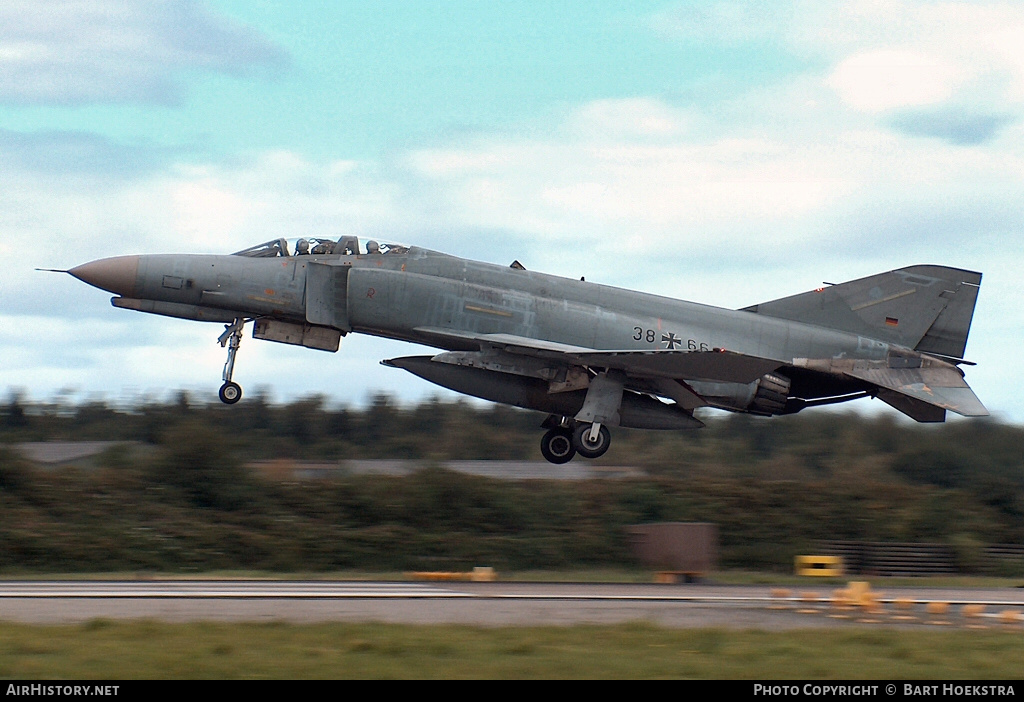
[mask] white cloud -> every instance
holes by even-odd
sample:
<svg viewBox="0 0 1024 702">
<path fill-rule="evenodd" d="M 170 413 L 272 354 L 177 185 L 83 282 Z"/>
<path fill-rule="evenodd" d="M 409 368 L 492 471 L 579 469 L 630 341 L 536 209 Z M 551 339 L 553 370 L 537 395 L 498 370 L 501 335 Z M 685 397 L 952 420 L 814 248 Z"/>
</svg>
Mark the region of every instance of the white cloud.
<svg viewBox="0 0 1024 702">
<path fill-rule="evenodd" d="M 176 103 L 180 98 L 179 73 L 184 70 L 199 69 L 234 74 L 286 62 L 283 51 L 251 29 L 210 12 L 193 0 L 109 0 L 73 1 L 5 0 L 0 6 L 0 102 L 23 104 L 71 104 L 130 101 Z"/>
<path fill-rule="evenodd" d="M 800 1 L 793 17 L 798 18 L 784 32 L 792 49 L 800 54 L 830 63 L 824 79 L 849 106 L 874 113 L 917 106 L 940 104 L 978 114 L 978 105 L 987 106 L 987 115 L 1019 112 L 1024 96 L 1024 5 L 1005 2 L 933 2 L 922 0 L 845 0 L 834 2 Z"/>
<path fill-rule="evenodd" d="M 969 184 L 976 192 L 986 182 L 1015 183 L 1024 161 L 1012 147 L 967 151 L 906 138 L 885 128 L 840 125 L 840 129 L 821 129 L 818 111 L 790 115 L 778 129 L 734 129 L 734 134 L 709 139 L 707 134 L 676 131 L 651 141 L 646 134 L 624 135 L 617 123 L 604 130 L 578 131 L 580 115 L 590 115 L 595 107 L 586 105 L 567 117 L 564 126 L 540 137 L 532 128 L 526 137 L 507 133 L 412 153 L 408 166 L 434 187 L 446 217 L 461 227 L 519 232 L 526 239 L 542 236 L 549 241 L 609 247 L 628 240 L 637 254 L 675 250 L 679 256 L 703 255 L 725 246 L 756 250 L 798 247 L 822 237 L 822 226 L 843 203 L 862 202 L 894 192 L 955 190 Z M 607 114 L 609 101 L 601 101 L 599 109 Z M 671 107 L 661 104 L 660 112 L 671 113 Z"/>
<path fill-rule="evenodd" d="M 192 248 L 201 243 L 209 241 L 212 232 L 229 239 L 234 239 L 243 233 L 247 234 L 246 228 L 251 226 L 250 214 L 258 214 L 253 206 L 247 206 L 241 197 L 215 184 L 204 182 L 179 181 L 168 184 L 173 210 L 172 228 L 179 235 L 175 238 L 183 249 Z"/>
<path fill-rule="evenodd" d="M 870 112 L 879 112 L 896 108 L 934 104 L 950 98 L 961 79 L 955 67 L 947 61 L 926 54 L 905 50 L 884 49 L 856 54 L 842 61 L 830 75 L 828 82 L 846 103 L 858 109 Z"/>
</svg>

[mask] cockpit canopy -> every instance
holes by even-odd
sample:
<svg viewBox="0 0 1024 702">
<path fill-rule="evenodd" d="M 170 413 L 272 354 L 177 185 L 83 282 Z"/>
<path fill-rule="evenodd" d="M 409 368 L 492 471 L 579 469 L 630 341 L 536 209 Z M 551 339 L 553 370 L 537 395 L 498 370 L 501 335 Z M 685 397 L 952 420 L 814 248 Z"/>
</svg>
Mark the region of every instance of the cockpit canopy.
<svg viewBox="0 0 1024 702">
<path fill-rule="evenodd" d="M 280 238 L 259 244 L 234 253 L 233 255 L 261 258 L 266 257 L 283 257 L 305 255 L 381 255 L 407 253 L 410 247 L 399 244 L 380 242 L 370 239 L 361 246 L 358 238 L 354 236 L 344 236 L 336 241 L 323 238 L 301 238 L 292 240 L 291 247 L 288 239 Z"/>
</svg>

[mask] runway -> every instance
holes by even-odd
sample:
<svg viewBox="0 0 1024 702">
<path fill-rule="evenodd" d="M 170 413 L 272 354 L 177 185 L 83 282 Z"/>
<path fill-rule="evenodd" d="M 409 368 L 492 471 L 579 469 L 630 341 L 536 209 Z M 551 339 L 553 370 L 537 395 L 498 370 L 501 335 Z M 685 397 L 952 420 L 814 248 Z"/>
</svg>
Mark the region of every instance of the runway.
<svg viewBox="0 0 1024 702">
<path fill-rule="evenodd" d="M 42 624 L 76 623 L 96 619 L 151 619 L 173 622 L 200 621 L 296 622 L 377 622 L 495 626 L 601 624 L 644 621 L 670 627 L 716 627 L 775 630 L 853 625 L 911 626 L 938 623 L 940 615 L 946 624 L 966 624 L 964 605 L 973 605 L 973 626 L 1001 623 L 1022 627 L 1005 611 L 1024 616 L 1024 590 L 1015 588 L 985 589 L 947 588 L 880 588 L 874 593 L 882 608 L 871 617 L 857 608 L 837 608 L 830 602 L 835 586 L 806 587 L 787 594 L 767 586 L 544 583 L 399 582 L 219 580 L 144 580 L 136 581 L 9 581 L 0 583 L 0 620 Z M 942 614 L 928 611 L 942 609 L 931 603 L 945 604 Z"/>
</svg>

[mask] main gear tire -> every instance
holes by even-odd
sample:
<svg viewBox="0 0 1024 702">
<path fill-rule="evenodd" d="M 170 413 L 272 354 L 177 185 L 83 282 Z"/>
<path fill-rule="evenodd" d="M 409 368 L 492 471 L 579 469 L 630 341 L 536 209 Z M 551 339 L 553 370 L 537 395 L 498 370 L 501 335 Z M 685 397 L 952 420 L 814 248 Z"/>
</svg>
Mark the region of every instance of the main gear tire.
<svg viewBox="0 0 1024 702">
<path fill-rule="evenodd" d="M 573 443 L 578 453 L 585 458 L 597 458 L 603 455 L 607 451 L 610 446 L 611 439 L 609 430 L 603 425 L 599 427 L 598 435 L 595 440 L 591 441 L 590 436 L 592 424 L 579 424 L 576 429 L 573 436 Z"/>
<path fill-rule="evenodd" d="M 558 465 L 566 463 L 572 460 L 577 452 L 572 434 L 569 430 L 561 428 L 554 428 L 545 433 L 541 442 L 541 453 L 547 461 Z"/>
</svg>

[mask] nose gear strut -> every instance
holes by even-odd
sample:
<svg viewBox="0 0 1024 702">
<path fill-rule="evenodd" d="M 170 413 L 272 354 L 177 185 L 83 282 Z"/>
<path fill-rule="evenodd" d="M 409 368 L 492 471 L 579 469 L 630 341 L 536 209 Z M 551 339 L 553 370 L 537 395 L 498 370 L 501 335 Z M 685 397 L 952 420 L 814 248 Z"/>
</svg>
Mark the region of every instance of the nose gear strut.
<svg viewBox="0 0 1024 702">
<path fill-rule="evenodd" d="M 235 357 L 239 348 L 245 325 L 250 320 L 246 318 L 236 318 L 232 324 L 225 326 L 225 330 L 218 339 L 221 346 L 228 348 L 228 354 L 222 376 L 224 383 L 219 390 L 219 399 L 226 404 L 235 404 L 241 399 L 242 393 L 241 387 L 232 381 Z"/>
</svg>

